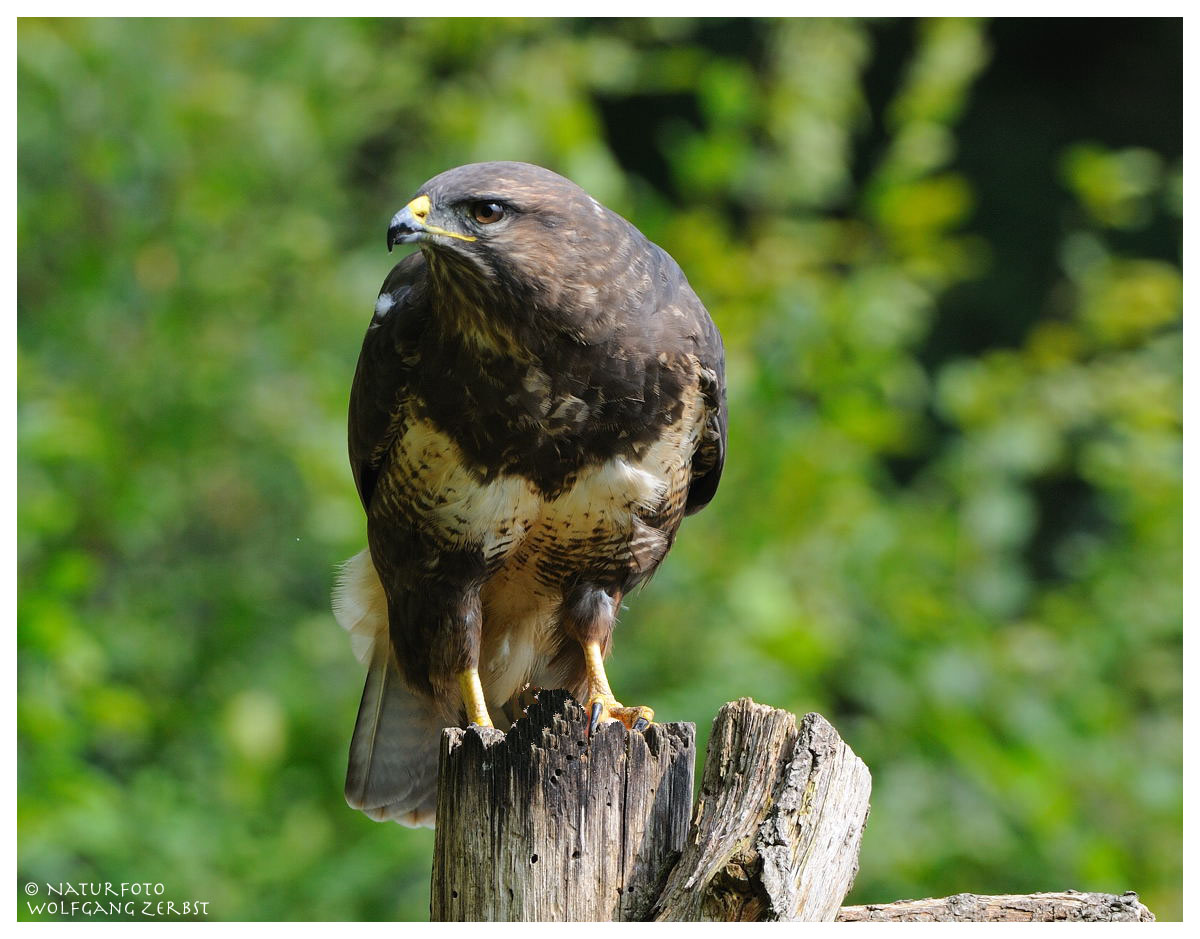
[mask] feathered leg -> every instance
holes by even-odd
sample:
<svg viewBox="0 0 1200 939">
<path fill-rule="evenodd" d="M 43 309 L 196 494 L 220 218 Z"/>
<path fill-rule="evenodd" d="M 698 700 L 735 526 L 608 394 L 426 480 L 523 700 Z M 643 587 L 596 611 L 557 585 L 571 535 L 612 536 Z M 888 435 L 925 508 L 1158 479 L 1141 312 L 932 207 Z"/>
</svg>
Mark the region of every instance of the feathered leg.
<svg viewBox="0 0 1200 939">
<path fill-rule="evenodd" d="M 585 705 L 590 714 L 589 733 L 594 732 L 601 722 L 616 720 L 635 730 L 643 730 L 653 719 L 654 713 L 651 708 L 642 706 L 626 707 L 619 702 L 612 693 L 603 665 L 604 652 L 609 643 L 622 593 L 615 590 L 609 591 L 593 586 L 579 585 L 564 598 L 562 623 L 565 630 L 582 645 L 586 669 L 587 685 L 587 699 Z"/>
</svg>

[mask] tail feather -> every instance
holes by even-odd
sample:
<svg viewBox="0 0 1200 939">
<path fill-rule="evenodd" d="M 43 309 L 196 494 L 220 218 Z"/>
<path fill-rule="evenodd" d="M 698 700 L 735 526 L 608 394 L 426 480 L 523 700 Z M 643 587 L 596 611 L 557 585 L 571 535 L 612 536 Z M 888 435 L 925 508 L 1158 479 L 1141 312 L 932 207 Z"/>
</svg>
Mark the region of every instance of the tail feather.
<svg viewBox="0 0 1200 939">
<path fill-rule="evenodd" d="M 336 620 L 348 631 L 355 656 L 369 667 L 350 749 L 345 792 L 347 803 L 377 821 L 393 820 L 410 827 L 433 827 L 436 810 L 438 751 L 441 729 L 448 722 L 433 702 L 413 694 L 405 685 L 392 658 L 388 636 L 387 601 L 367 548 L 343 564 L 334 593 L 333 604 Z"/>
<path fill-rule="evenodd" d="M 439 732 L 444 722 L 432 704 L 414 695 L 404 684 L 386 649 L 378 649 L 369 669 L 350 749 L 345 791 L 347 803 L 377 821 L 393 820 L 409 827 L 432 827 L 436 813 Z"/>
</svg>

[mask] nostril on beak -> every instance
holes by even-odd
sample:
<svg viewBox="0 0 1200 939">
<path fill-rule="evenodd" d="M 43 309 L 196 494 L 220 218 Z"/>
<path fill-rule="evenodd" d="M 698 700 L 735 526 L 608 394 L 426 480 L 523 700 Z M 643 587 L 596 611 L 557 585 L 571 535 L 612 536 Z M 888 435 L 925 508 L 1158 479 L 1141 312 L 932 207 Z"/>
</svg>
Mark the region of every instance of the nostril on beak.
<svg viewBox="0 0 1200 939">
<path fill-rule="evenodd" d="M 419 223 L 423 224 L 429 216 L 432 207 L 430 198 L 426 195 L 420 195 L 413 199 L 406 207 L 406 208 L 417 221 Z"/>
</svg>

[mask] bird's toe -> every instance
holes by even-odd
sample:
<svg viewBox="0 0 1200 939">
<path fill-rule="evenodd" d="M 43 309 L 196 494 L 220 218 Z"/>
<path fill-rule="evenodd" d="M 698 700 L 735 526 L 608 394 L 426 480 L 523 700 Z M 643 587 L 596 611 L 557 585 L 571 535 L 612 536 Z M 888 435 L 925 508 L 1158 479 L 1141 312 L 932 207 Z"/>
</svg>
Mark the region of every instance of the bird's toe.
<svg viewBox="0 0 1200 939">
<path fill-rule="evenodd" d="M 620 722 L 630 729 L 639 732 L 643 731 L 653 722 L 654 710 L 645 706 L 624 706 L 610 696 L 595 695 L 588 700 L 589 721 L 588 736 L 594 733 L 601 723 L 613 721 Z"/>
</svg>

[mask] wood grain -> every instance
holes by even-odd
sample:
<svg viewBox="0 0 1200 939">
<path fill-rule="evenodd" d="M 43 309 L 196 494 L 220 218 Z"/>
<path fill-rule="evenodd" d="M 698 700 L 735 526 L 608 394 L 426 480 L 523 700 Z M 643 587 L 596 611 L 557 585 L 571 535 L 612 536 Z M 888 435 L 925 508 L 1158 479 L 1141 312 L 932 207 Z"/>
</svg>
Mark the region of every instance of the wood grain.
<svg viewBox="0 0 1200 939">
<path fill-rule="evenodd" d="M 714 722 L 697 808 L 687 844 L 653 913 L 656 920 L 725 921 L 833 920 L 858 871 L 857 859 L 869 809 L 870 773 L 821 715 L 807 714 L 798 726 L 792 714 L 743 699 L 723 706 Z"/>
<path fill-rule="evenodd" d="M 506 736 L 491 728 L 447 729 L 442 738 L 431 912 L 434 921 L 610 921 L 614 920 L 916 922 L 1154 921 L 1134 892 L 1116 895 L 1070 891 L 1019 896 L 961 894 L 947 898 L 840 907 L 858 871 L 858 856 L 869 810 L 871 773 L 822 716 L 810 713 L 802 718 L 743 699 L 724 705 L 714 721 L 696 811 L 690 812 L 696 737 L 692 724 L 653 725 L 641 734 L 607 723 L 589 741 L 584 711 L 564 691 L 544 692 Z"/>
<path fill-rule="evenodd" d="M 1140 902 L 1137 893 L 1129 892 L 1120 895 L 1066 891 L 1025 895 L 986 895 L 961 894 L 939 899 L 905 900 L 891 903 L 843 907 L 837 918 L 842 922 L 1104 922 L 1110 921 L 1151 922 L 1156 917 Z"/>
<path fill-rule="evenodd" d="M 643 919 L 660 891 L 663 878 L 680 853 L 690 817 L 695 755 L 694 724 L 657 724 L 637 734 L 616 723 L 603 724 L 589 742 L 584 711 L 564 692 L 544 692 L 506 736 L 490 728 L 448 729 L 443 733 L 430 917 L 435 921 L 598 921 Z"/>
</svg>

